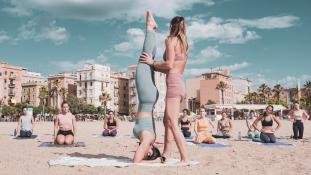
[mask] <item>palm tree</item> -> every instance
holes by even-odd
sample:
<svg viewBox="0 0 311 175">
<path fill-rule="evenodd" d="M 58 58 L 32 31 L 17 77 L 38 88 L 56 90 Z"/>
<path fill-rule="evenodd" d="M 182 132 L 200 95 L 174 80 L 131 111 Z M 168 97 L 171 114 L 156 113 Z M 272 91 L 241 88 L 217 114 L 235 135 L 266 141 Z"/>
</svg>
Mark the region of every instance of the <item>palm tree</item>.
<svg viewBox="0 0 311 175">
<path fill-rule="evenodd" d="M 307 81 L 304 85 L 305 90 L 306 94 L 306 105 L 309 109 L 309 112 L 311 112 L 311 81 Z"/>
<path fill-rule="evenodd" d="M 222 104 L 224 104 L 224 91 L 229 88 L 227 84 L 225 82 L 221 81 L 220 81 L 218 85 L 217 83 L 216 89 L 221 91 L 222 99 Z"/>
<path fill-rule="evenodd" d="M 40 103 L 42 104 L 43 108 L 43 114 L 45 120 L 45 112 L 44 112 L 46 101 L 49 96 L 48 87 L 46 86 L 42 86 L 39 90 L 39 94 L 38 98 L 40 99 Z"/>
<path fill-rule="evenodd" d="M 58 102 L 59 90 L 60 83 L 59 79 L 57 79 L 52 82 L 52 86 L 50 90 L 50 97 L 52 97 L 53 101 L 53 106 L 54 108 L 58 106 Z"/>
<path fill-rule="evenodd" d="M 284 90 L 284 89 L 280 84 L 276 84 L 278 85 L 275 85 L 272 91 L 274 92 L 274 96 L 277 100 L 277 103 L 280 104 L 280 99 L 281 95 Z"/>
<path fill-rule="evenodd" d="M 62 87 L 59 91 L 60 96 L 61 96 L 63 101 L 67 101 L 66 100 L 68 93 L 68 89 L 67 89 L 64 87 Z"/>
<path fill-rule="evenodd" d="M 259 94 L 263 99 L 263 101 L 262 102 L 266 104 L 271 94 L 271 88 L 265 84 L 261 84 L 263 85 L 260 85 L 258 91 L 260 94 Z"/>
<path fill-rule="evenodd" d="M 112 100 L 109 94 L 105 92 L 101 92 L 103 93 L 99 96 L 99 101 L 100 99 L 101 103 L 104 107 L 104 112 L 106 115 L 107 106 L 107 102 L 111 100 Z"/>
<path fill-rule="evenodd" d="M 255 104 L 259 103 L 259 99 L 260 97 L 258 93 L 256 92 L 252 92 L 248 94 L 244 97 L 246 102 L 248 102 L 250 104 Z"/>
</svg>

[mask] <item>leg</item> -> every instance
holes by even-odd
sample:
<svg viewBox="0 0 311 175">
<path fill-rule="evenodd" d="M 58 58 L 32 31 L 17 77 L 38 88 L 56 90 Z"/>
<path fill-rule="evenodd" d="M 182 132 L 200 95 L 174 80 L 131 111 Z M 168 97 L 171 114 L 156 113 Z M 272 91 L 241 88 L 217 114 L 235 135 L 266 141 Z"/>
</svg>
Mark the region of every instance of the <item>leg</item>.
<svg viewBox="0 0 311 175">
<path fill-rule="evenodd" d="M 113 130 L 110 134 L 110 136 L 115 137 L 117 134 L 117 130 Z"/>
<path fill-rule="evenodd" d="M 56 140 L 56 144 L 62 145 L 65 144 L 65 136 L 60 134 L 61 135 L 57 135 Z"/>
<path fill-rule="evenodd" d="M 168 121 L 167 117 L 168 118 L 166 114 L 166 109 L 165 111 L 165 115 L 163 121 L 165 129 L 164 142 L 164 148 L 163 153 L 162 155 L 167 158 L 171 156 L 172 148 L 172 144 L 174 140 L 174 137 L 172 132 L 168 125 Z"/>
<path fill-rule="evenodd" d="M 70 145 L 73 144 L 73 138 L 74 140 L 73 135 L 68 135 L 66 136 L 65 137 L 65 143 L 66 145 Z"/>
<path fill-rule="evenodd" d="M 302 139 L 303 137 L 304 127 L 304 123 L 302 122 L 300 122 L 299 125 L 298 130 L 299 128 L 299 137 L 297 138 Z"/>
<path fill-rule="evenodd" d="M 216 139 L 215 138 L 210 136 L 206 136 L 206 137 L 203 142 L 209 144 L 215 144 L 216 143 Z"/>
<path fill-rule="evenodd" d="M 270 139 L 265 133 L 261 133 L 260 136 L 261 141 L 264 143 L 270 143 Z"/>
<path fill-rule="evenodd" d="M 298 124 L 299 123 L 295 122 L 293 124 L 293 130 L 294 136 L 293 137 L 294 139 L 298 139 Z"/>
<path fill-rule="evenodd" d="M 166 109 L 167 121 L 168 126 L 171 130 L 176 142 L 178 148 L 180 153 L 181 158 L 181 162 L 187 162 L 186 143 L 184 138 L 182 134 L 178 125 L 178 115 L 180 107 L 180 98 L 167 98 L 166 101 Z"/>
<path fill-rule="evenodd" d="M 274 134 L 272 133 L 270 134 L 268 134 L 269 140 L 270 138 L 270 143 L 276 143 L 276 138 Z"/>
<path fill-rule="evenodd" d="M 108 136 L 109 134 L 108 130 L 106 129 L 105 128 L 102 134 L 104 136 Z"/>
</svg>

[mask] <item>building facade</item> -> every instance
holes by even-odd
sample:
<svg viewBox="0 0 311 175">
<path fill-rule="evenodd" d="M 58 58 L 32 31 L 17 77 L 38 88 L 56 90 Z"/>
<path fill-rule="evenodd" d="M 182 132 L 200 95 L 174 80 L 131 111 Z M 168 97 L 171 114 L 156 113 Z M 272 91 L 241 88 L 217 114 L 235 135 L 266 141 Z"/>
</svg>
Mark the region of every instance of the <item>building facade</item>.
<svg viewBox="0 0 311 175">
<path fill-rule="evenodd" d="M 233 103 L 236 104 L 245 100 L 245 96 L 251 92 L 251 81 L 247 79 L 241 78 L 234 78 L 232 79 L 233 91 Z"/>
<path fill-rule="evenodd" d="M 0 90 L 0 101 L 4 104 L 14 104 L 19 103 L 21 102 L 22 92 L 22 85 L 21 87 L 22 81 L 22 68 L 17 66 L 9 65 L 8 63 L 2 62 L 0 64 Z"/>
<path fill-rule="evenodd" d="M 157 117 L 163 117 L 164 115 L 165 105 L 166 85 L 166 76 L 164 73 L 156 72 L 155 73 L 155 83 L 158 90 L 159 96 L 154 108 L 154 115 Z M 138 101 L 137 90 L 135 80 L 136 82 L 135 76 L 136 78 L 136 70 L 137 66 L 136 65 L 132 65 L 128 67 L 129 83 L 129 111 L 132 112 L 137 112 L 138 108 Z"/>
<path fill-rule="evenodd" d="M 111 111 L 112 110 L 121 115 L 124 115 L 129 113 L 129 78 L 127 74 L 125 73 L 117 72 L 113 72 L 112 74 L 111 72 L 110 86 L 112 94 L 111 98 L 112 102 L 111 101 L 112 107 Z"/>
<path fill-rule="evenodd" d="M 22 74 L 22 84 L 27 83 L 33 82 L 36 83 L 42 83 L 46 82 L 46 79 L 40 74 L 42 73 L 33 72 L 26 70 L 28 69 L 23 69 Z"/>
<path fill-rule="evenodd" d="M 34 106 L 39 106 L 41 103 L 41 101 L 39 97 L 40 92 L 40 88 L 44 86 L 47 86 L 47 82 L 30 82 L 26 83 L 23 83 L 22 86 L 22 102 Z"/>
<path fill-rule="evenodd" d="M 109 66 L 97 64 L 85 64 L 83 68 L 78 70 L 76 73 L 77 77 L 76 81 L 77 85 L 77 97 L 85 103 L 94 105 L 95 107 L 102 106 L 102 102 L 100 101 L 100 97 L 103 93 L 107 93 L 111 96 L 112 94 L 109 82 L 110 82 L 110 71 L 111 71 Z M 107 107 L 110 108 L 111 106 L 111 101 L 107 101 Z"/>
<path fill-rule="evenodd" d="M 77 78 L 75 74 L 67 73 L 59 73 L 57 74 L 48 76 L 48 88 L 50 92 L 50 96 L 48 99 L 48 105 L 53 108 L 57 108 L 59 109 L 61 108 L 61 104 L 68 95 L 72 95 L 76 96 L 77 92 L 77 88 L 76 81 Z"/>
</svg>

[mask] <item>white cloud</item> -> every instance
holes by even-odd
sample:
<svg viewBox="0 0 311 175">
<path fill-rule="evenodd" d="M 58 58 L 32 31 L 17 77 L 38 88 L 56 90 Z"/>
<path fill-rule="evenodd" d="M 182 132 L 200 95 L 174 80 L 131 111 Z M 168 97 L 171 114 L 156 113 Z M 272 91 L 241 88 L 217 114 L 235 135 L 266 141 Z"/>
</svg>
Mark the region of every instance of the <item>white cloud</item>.
<svg viewBox="0 0 311 175">
<path fill-rule="evenodd" d="M 16 16 L 31 16 L 32 14 L 32 10 L 26 6 L 28 5 L 24 3 L 26 2 L 25 1 L 15 0 L 11 0 L 10 3 L 10 7 L 5 7 L 2 9 L 3 11 L 13 15 Z"/>
<path fill-rule="evenodd" d="M 207 22 L 202 21 L 204 20 L 198 20 L 190 21 L 188 28 L 189 39 L 195 41 L 212 39 L 213 40 L 219 40 L 220 43 L 230 43 L 234 44 L 245 43 L 246 41 L 253 40 L 259 38 L 259 35 L 254 31 L 250 31 L 240 25 L 236 23 L 222 21 L 224 19 L 213 17 Z"/>
<path fill-rule="evenodd" d="M 46 0 L 42 1 L 38 0 L 24 0 L 20 2 L 16 0 L 9 0 L 10 7 L 5 7 L 3 10 L 15 15 L 22 16 L 29 16 L 32 10 L 43 11 L 53 15 L 57 17 L 74 19 L 91 20 L 123 19 L 130 20 L 141 19 L 144 17 L 146 9 L 150 9 L 155 12 L 157 16 L 165 18 L 170 18 L 175 15 L 177 15 L 177 12 L 183 10 L 189 10 L 195 4 L 201 4 L 207 6 L 211 6 L 215 4 L 213 0 L 168 0 L 170 1 L 164 0 L 115 0 L 113 1 L 103 0 Z"/>
<path fill-rule="evenodd" d="M 51 63 L 57 66 L 60 70 L 61 71 L 65 71 L 67 72 L 72 71 L 76 71 L 78 69 L 82 68 L 86 63 L 107 64 L 107 61 L 110 59 L 106 56 L 105 52 L 100 52 L 96 58 L 92 59 L 82 59 L 78 61 L 70 61 L 66 60 L 62 61 L 52 62 Z"/>
<path fill-rule="evenodd" d="M 293 26 L 298 22 L 300 18 L 295 16 L 268 16 L 270 17 L 266 17 L 257 19 L 250 20 L 244 19 L 231 19 L 227 21 L 238 23 L 242 26 L 259 28 L 260 29 L 277 29 L 288 28 Z"/>
<path fill-rule="evenodd" d="M 7 32 L 2 30 L 1 32 L 0 30 L 0 43 L 2 43 L 6 41 L 9 41 L 11 39 L 10 36 L 7 35 Z"/>
<path fill-rule="evenodd" d="M 219 68 L 216 70 L 222 70 L 227 69 L 232 72 L 237 71 L 241 69 L 243 69 L 249 66 L 250 64 L 246 62 L 241 62 L 243 63 L 238 63 L 230 65 L 225 65 L 217 67 L 214 68 Z M 206 68 L 188 68 L 190 69 L 186 69 L 185 72 L 186 76 L 190 76 L 190 77 L 199 75 L 205 73 L 212 71 L 210 70 L 214 70 L 216 69 Z"/>
<path fill-rule="evenodd" d="M 138 55 L 140 51 L 141 53 L 143 46 L 145 37 L 145 33 L 142 29 L 136 28 L 129 28 L 126 33 L 126 37 L 125 41 L 114 45 L 114 50 L 120 54 L 122 54 L 131 57 L 135 57 L 135 59 Z M 156 41 L 157 53 L 161 53 L 161 55 L 164 51 L 165 45 L 164 41 L 166 36 L 166 34 L 157 32 L 156 35 Z"/>
<path fill-rule="evenodd" d="M 15 38 L 16 42 L 17 42 L 21 40 L 32 40 L 37 41 L 48 40 L 52 41 L 55 45 L 60 45 L 64 43 L 69 39 L 70 35 L 66 28 L 58 26 L 57 26 L 55 21 L 51 21 L 45 25 L 45 21 L 43 25 L 39 20 L 34 19 L 33 20 L 29 20 L 26 24 L 22 25 L 18 30 L 18 35 L 16 39 Z"/>
<path fill-rule="evenodd" d="M 306 81 L 310 81 L 311 79 L 311 75 L 305 74 L 304 74 L 300 76 L 293 76 L 289 75 L 279 79 L 273 79 L 270 77 L 264 75 L 264 74 L 259 73 L 257 74 L 247 74 L 249 75 L 243 78 L 250 78 L 248 79 L 252 80 L 252 84 L 255 89 L 259 87 L 260 85 L 265 83 L 266 84 L 270 86 L 272 88 L 277 84 L 281 84 L 282 86 L 286 88 L 290 88 L 297 87 L 298 83 L 299 80 L 300 82 L 300 84 L 302 88 Z"/>
<path fill-rule="evenodd" d="M 190 65 L 194 65 L 203 64 L 209 61 L 212 61 L 217 59 L 223 56 L 223 54 L 218 50 L 217 46 L 212 47 L 210 46 L 206 48 L 200 51 L 200 52 L 196 57 L 195 55 L 196 59 L 188 61 Z"/>
<path fill-rule="evenodd" d="M 295 16 L 270 16 L 256 19 L 231 19 L 225 20 L 221 18 L 215 17 L 210 18 L 206 23 L 201 17 L 189 18 L 189 24 L 188 29 L 189 39 L 194 41 L 207 40 L 216 40 L 222 43 L 240 44 L 252 40 L 260 38 L 260 37 L 255 31 L 249 30 L 249 28 L 266 29 L 279 29 L 288 28 L 296 25 L 300 18 Z"/>
</svg>

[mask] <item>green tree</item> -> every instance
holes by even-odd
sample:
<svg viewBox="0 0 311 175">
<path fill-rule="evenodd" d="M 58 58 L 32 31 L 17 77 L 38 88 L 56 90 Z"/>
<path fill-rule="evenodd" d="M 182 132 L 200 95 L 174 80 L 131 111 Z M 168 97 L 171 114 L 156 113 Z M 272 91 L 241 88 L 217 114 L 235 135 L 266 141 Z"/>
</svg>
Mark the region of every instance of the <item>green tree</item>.
<svg viewBox="0 0 311 175">
<path fill-rule="evenodd" d="M 217 83 L 216 89 L 221 91 L 222 100 L 222 104 L 224 104 L 224 91 L 229 88 L 227 84 L 225 82 L 221 81 L 220 81 L 218 85 Z"/>
<path fill-rule="evenodd" d="M 101 92 L 103 93 L 99 96 L 100 103 L 101 101 L 102 106 L 104 106 L 104 112 L 106 115 L 107 109 L 107 102 L 112 100 L 109 94 L 105 92 Z"/>
<path fill-rule="evenodd" d="M 258 90 L 259 94 L 262 98 L 262 103 L 267 104 L 267 102 L 271 94 L 271 89 L 268 85 L 264 84 L 260 85 Z"/>
<path fill-rule="evenodd" d="M 272 91 L 274 92 L 274 98 L 276 98 L 277 102 L 277 104 L 280 104 L 280 99 L 281 95 L 284 90 L 284 89 L 280 84 L 276 84 L 278 85 L 275 85 Z"/>
<path fill-rule="evenodd" d="M 61 80 L 57 79 L 52 82 L 52 86 L 49 92 L 50 96 L 51 97 L 53 102 L 53 106 L 54 108 L 58 108 L 58 99 L 60 88 L 59 90 L 60 86 L 60 81 Z"/>
<path fill-rule="evenodd" d="M 76 114 L 80 113 L 80 108 L 82 104 L 78 98 L 76 96 L 69 94 L 67 97 L 67 103 L 68 103 L 70 107 L 70 111 L 74 114 Z"/>
</svg>

